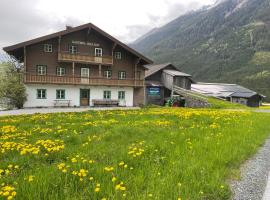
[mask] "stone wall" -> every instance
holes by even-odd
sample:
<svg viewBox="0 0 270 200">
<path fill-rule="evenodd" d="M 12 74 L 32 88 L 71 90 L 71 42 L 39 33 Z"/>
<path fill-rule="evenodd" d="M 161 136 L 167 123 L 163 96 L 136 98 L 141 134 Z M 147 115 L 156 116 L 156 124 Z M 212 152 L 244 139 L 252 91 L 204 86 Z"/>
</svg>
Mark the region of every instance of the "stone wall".
<svg viewBox="0 0 270 200">
<path fill-rule="evenodd" d="M 185 97 L 186 103 L 185 101 L 186 107 L 193 108 L 206 108 L 211 106 L 207 101 L 198 99 L 199 98 Z"/>
</svg>

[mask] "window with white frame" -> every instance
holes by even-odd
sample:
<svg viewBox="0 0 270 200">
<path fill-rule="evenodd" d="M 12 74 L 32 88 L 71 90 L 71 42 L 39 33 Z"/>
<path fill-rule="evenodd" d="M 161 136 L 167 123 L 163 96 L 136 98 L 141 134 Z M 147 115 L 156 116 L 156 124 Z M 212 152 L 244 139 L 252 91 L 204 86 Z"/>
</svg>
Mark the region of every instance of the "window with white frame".
<svg viewBox="0 0 270 200">
<path fill-rule="evenodd" d="M 46 99 L 47 94 L 45 93 L 47 93 L 46 89 L 37 89 L 37 99 Z"/>
<path fill-rule="evenodd" d="M 61 89 L 57 90 L 56 91 L 56 99 L 65 99 L 65 90 Z"/>
<path fill-rule="evenodd" d="M 121 79 L 126 79 L 126 72 L 124 71 L 120 71 L 118 74 L 118 78 Z"/>
<path fill-rule="evenodd" d="M 102 48 L 95 48 L 95 56 L 98 57 L 102 57 Z"/>
<path fill-rule="evenodd" d="M 118 99 L 120 100 L 124 100 L 125 98 L 125 91 L 118 91 Z"/>
<path fill-rule="evenodd" d="M 106 100 L 110 100 L 111 98 L 111 91 L 104 91 L 103 96 L 104 99 Z"/>
<path fill-rule="evenodd" d="M 52 52 L 53 50 L 53 45 L 51 44 L 44 44 L 44 52 Z"/>
<path fill-rule="evenodd" d="M 64 67 L 57 67 L 56 73 L 57 71 L 57 76 L 64 76 L 66 72 Z"/>
<path fill-rule="evenodd" d="M 104 73 L 104 77 L 107 78 L 111 78 L 112 76 L 112 70 L 105 70 Z"/>
<path fill-rule="evenodd" d="M 115 52 L 115 59 L 120 59 L 118 60 L 122 59 L 122 55 L 121 52 Z"/>
<path fill-rule="evenodd" d="M 74 54 L 78 53 L 77 52 L 77 46 L 75 45 L 69 45 L 69 53 Z"/>
<path fill-rule="evenodd" d="M 89 68 L 81 68 L 81 77 L 86 78 L 88 78 L 90 74 L 90 72 Z"/>
<path fill-rule="evenodd" d="M 46 71 L 48 70 L 46 70 L 47 66 L 45 65 L 37 65 L 37 74 L 40 75 L 46 75 Z"/>
</svg>

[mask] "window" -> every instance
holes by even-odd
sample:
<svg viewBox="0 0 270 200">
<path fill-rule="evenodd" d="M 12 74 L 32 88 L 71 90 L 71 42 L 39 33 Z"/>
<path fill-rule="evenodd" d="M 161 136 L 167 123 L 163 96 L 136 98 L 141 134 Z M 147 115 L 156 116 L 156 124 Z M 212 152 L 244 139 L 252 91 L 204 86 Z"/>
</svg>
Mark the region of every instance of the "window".
<svg viewBox="0 0 270 200">
<path fill-rule="evenodd" d="M 102 48 L 95 48 L 95 56 L 98 57 L 102 57 Z"/>
<path fill-rule="evenodd" d="M 65 99 L 65 90 L 59 89 L 61 90 L 56 90 L 56 99 Z"/>
<path fill-rule="evenodd" d="M 63 67 L 57 67 L 57 76 L 64 76 L 65 74 L 65 68 Z"/>
<path fill-rule="evenodd" d="M 118 78 L 121 79 L 126 79 L 126 72 L 124 71 L 120 71 L 118 74 Z"/>
<path fill-rule="evenodd" d="M 125 91 L 119 91 L 118 94 L 118 99 L 120 100 L 124 100 L 125 98 Z"/>
<path fill-rule="evenodd" d="M 77 46 L 73 45 L 70 45 L 69 48 L 69 52 L 72 54 L 76 54 L 77 52 Z"/>
<path fill-rule="evenodd" d="M 112 76 L 112 71 L 110 70 L 105 70 L 104 73 L 104 77 L 109 78 L 113 77 Z"/>
<path fill-rule="evenodd" d="M 106 101 L 106 99 L 109 100 L 111 99 L 111 91 L 104 91 L 103 97 Z"/>
<path fill-rule="evenodd" d="M 121 59 L 122 58 L 121 53 L 122 52 L 115 52 L 115 58 L 117 59 Z"/>
<path fill-rule="evenodd" d="M 46 92 L 47 94 L 46 90 L 47 89 L 37 89 L 37 99 L 46 99 Z"/>
<path fill-rule="evenodd" d="M 40 75 L 46 75 L 46 65 L 37 65 L 37 74 Z"/>
<path fill-rule="evenodd" d="M 53 51 L 53 47 L 52 44 L 44 44 L 44 52 L 52 52 Z"/>
<path fill-rule="evenodd" d="M 88 78 L 90 73 L 89 72 L 89 68 L 81 68 L 81 77 L 86 78 Z"/>
</svg>

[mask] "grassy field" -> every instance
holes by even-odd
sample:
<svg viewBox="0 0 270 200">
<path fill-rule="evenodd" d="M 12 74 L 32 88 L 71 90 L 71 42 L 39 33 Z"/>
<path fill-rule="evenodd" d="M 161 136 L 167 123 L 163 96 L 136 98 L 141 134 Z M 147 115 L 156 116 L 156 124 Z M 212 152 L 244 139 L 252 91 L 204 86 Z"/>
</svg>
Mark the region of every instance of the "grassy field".
<svg viewBox="0 0 270 200">
<path fill-rule="evenodd" d="M 227 180 L 239 178 L 239 166 L 259 148 L 270 133 L 270 115 L 260 113 L 227 111 L 223 110 L 156 108 L 126 111 L 107 111 L 80 113 L 72 113 L 32 115 L 5 117 L 0 118 L 0 199 L 44 199 L 48 200 L 75 199 L 128 199 L 141 200 L 145 199 L 178 200 L 210 200 L 229 199 L 231 195 Z"/>
</svg>

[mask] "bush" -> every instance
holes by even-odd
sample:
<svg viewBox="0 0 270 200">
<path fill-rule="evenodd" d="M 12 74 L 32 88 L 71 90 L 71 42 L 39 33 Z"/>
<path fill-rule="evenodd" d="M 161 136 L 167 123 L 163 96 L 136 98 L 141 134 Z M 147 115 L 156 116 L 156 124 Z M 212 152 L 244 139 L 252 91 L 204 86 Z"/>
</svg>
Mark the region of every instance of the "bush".
<svg viewBox="0 0 270 200">
<path fill-rule="evenodd" d="M 0 99 L 4 100 L 5 103 L 8 108 L 13 108 L 15 107 L 21 109 L 27 98 L 26 97 L 26 90 L 21 80 L 20 68 L 18 68 L 14 62 L 9 62 L 1 65 L 2 72 L 2 76 L 0 78 Z"/>
</svg>

